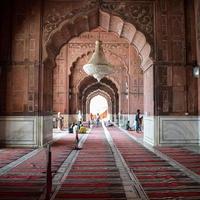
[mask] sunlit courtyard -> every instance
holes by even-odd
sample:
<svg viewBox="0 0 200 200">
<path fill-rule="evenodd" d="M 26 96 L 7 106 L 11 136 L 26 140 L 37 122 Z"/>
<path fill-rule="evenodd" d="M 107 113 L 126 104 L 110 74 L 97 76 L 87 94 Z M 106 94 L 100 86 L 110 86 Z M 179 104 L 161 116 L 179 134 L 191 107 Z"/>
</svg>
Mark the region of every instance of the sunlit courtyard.
<svg viewBox="0 0 200 200">
<path fill-rule="evenodd" d="M 94 116 L 96 116 L 98 114 L 100 115 L 102 119 L 108 119 L 109 115 L 108 110 L 108 103 L 106 99 L 102 96 L 100 95 L 99 95 L 95 96 L 95 97 L 91 99 L 90 106 L 90 113 Z"/>
</svg>

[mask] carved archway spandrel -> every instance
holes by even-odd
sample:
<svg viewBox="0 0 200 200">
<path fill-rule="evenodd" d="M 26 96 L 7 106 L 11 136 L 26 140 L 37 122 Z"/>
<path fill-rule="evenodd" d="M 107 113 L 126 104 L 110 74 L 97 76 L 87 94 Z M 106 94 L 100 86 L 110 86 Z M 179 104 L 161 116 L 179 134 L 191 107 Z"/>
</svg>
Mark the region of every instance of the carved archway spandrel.
<svg viewBox="0 0 200 200">
<path fill-rule="evenodd" d="M 134 4 L 132 1 L 116 2 L 111 2 L 104 0 L 102 0 L 100 6 L 101 10 L 112 14 L 118 16 L 124 20 L 132 24 L 133 24 L 141 31 L 145 34 L 151 44 L 153 44 L 154 31 L 153 33 L 154 27 L 153 28 L 154 23 L 154 19 L 153 15 L 154 11 L 154 2 L 148 2 L 150 1 L 144 2 L 135 1 Z"/>
<path fill-rule="evenodd" d="M 65 17 L 61 17 L 62 19 L 57 20 L 60 22 L 54 22 L 58 25 L 53 26 L 52 30 L 47 33 L 49 34 L 48 38 L 44 38 L 44 47 L 46 48 L 44 51 L 44 55 L 47 55 L 47 58 L 43 58 L 44 60 L 49 58 L 54 60 L 59 52 L 61 47 L 65 44 L 72 38 L 78 35 L 83 32 L 88 31 L 95 28 L 99 26 L 105 27 L 107 31 L 114 31 L 118 36 L 126 38 L 133 46 L 135 46 L 138 52 L 141 57 L 143 62 L 146 58 L 144 58 L 142 53 L 140 53 L 146 44 L 147 44 L 145 35 L 139 31 L 141 27 L 137 31 L 133 23 L 129 24 L 128 22 L 122 20 L 124 16 L 115 16 L 97 9 L 88 9 L 87 12 L 80 13 L 65 19 Z M 136 14 L 140 9 L 140 6 L 136 6 L 135 10 Z M 145 8 L 143 14 L 147 14 L 149 10 Z M 96 24 L 91 24 L 93 18 Z M 97 21 L 97 19 L 101 19 L 105 18 L 102 22 L 102 20 Z M 116 26 L 112 25 L 112 23 L 116 23 Z M 149 21 L 145 16 L 146 22 Z M 141 21 L 144 18 L 139 17 Z M 150 42 L 151 44 L 151 39 L 147 38 Z M 150 52 L 152 54 L 152 47 Z M 145 23 L 145 19 L 144 21 L 141 23 Z M 106 25 L 102 23 L 108 23 Z M 66 35 L 67 32 L 67 37 Z"/>
<path fill-rule="evenodd" d="M 81 3 L 81 4 L 73 6 L 73 2 L 70 3 L 70 6 L 68 2 L 59 2 L 59 4 L 55 2 L 47 3 L 49 4 L 45 5 L 44 22 L 43 30 L 44 36 L 44 40 L 47 41 L 49 37 L 52 32 L 53 31 L 58 28 L 60 24 L 64 21 L 71 19 L 75 16 L 79 15 L 80 17 L 81 13 L 83 15 L 89 11 L 96 9 L 98 9 L 98 0 L 89 0 L 82 2 Z"/>
</svg>

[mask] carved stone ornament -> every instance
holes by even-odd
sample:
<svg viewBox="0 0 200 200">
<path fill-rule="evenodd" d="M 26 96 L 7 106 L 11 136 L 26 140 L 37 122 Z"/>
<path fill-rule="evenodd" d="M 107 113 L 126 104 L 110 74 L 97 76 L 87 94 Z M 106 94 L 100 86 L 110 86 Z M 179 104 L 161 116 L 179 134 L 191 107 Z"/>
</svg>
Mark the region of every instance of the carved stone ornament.
<svg viewBox="0 0 200 200">
<path fill-rule="evenodd" d="M 153 2 L 135 1 L 127 1 L 119 2 L 115 1 L 97 0 L 89 0 L 84 3 L 82 7 L 73 10 L 68 7 L 67 8 L 67 4 L 55 4 L 49 8 L 47 12 L 44 17 L 44 38 L 46 42 L 51 32 L 57 28 L 64 20 L 69 20 L 73 18 L 73 17 L 82 13 L 84 14 L 93 9 L 99 8 L 104 11 L 117 16 L 128 22 L 133 24 L 137 29 L 144 33 L 147 37 L 149 42 L 153 44 L 153 14 L 154 6 Z M 99 5 L 100 2 L 100 7 Z"/>
<path fill-rule="evenodd" d="M 153 2 L 146 2 L 132 1 L 114 2 L 116 1 L 110 2 L 111 1 L 102 0 L 101 5 L 101 9 L 106 12 L 119 16 L 124 20 L 133 24 L 136 28 L 142 32 L 147 36 L 149 40 L 147 41 L 153 41 L 153 29 L 154 31 L 153 24 L 153 14 L 154 8 Z"/>
<path fill-rule="evenodd" d="M 65 20 L 70 19 L 78 14 L 80 15 L 81 12 L 87 12 L 87 11 L 97 7 L 98 5 L 98 0 L 88 0 L 81 8 L 75 9 L 72 10 L 67 7 L 67 3 L 64 7 L 63 4 L 57 4 L 48 9 L 48 13 L 44 16 L 44 37 L 45 41 L 47 40 L 51 32 L 56 29 L 59 25 L 61 23 Z"/>
</svg>

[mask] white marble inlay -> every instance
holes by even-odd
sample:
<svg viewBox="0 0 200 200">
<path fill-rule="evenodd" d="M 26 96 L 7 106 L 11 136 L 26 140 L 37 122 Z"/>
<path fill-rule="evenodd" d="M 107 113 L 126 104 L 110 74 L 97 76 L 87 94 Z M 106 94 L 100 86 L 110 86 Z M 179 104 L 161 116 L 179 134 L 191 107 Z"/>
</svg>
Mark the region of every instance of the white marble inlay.
<svg viewBox="0 0 200 200">
<path fill-rule="evenodd" d="M 198 117 L 191 117 L 193 116 L 183 117 L 179 116 L 175 117 L 174 116 L 172 117 L 160 117 L 160 143 L 168 143 L 177 144 L 184 143 L 188 144 L 197 143 L 199 142 L 199 121 Z"/>
<path fill-rule="evenodd" d="M 156 144 L 155 135 L 155 127 L 154 129 L 155 123 L 155 117 L 153 116 L 144 116 L 143 120 L 144 126 L 144 141 L 148 143 L 149 144 L 154 145 Z"/>
<path fill-rule="evenodd" d="M 0 140 L 13 141 L 33 141 L 34 139 L 34 123 L 35 121 L 33 117 L 9 117 L 4 118 L 0 118 L 0 128 L 1 126 L 0 133 Z"/>
<path fill-rule="evenodd" d="M 45 143 L 49 141 L 50 140 L 52 140 L 53 132 L 53 116 L 44 116 L 43 119 L 43 131 L 44 129 L 43 134 L 43 142 Z"/>
<path fill-rule="evenodd" d="M 8 146 L 22 146 L 35 147 L 42 146 L 47 142 L 51 140 L 52 140 L 52 128 L 53 130 L 52 121 L 52 116 L 7 116 L 5 117 L 1 116 L 0 119 L 0 143 L 5 145 Z"/>
<path fill-rule="evenodd" d="M 185 145 L 200 144 L 200 118 L 197 116 L 144 116 L 144 142 L 146 142 L 149 144 L 154 146 L 159 145 Z"/>
</svg>

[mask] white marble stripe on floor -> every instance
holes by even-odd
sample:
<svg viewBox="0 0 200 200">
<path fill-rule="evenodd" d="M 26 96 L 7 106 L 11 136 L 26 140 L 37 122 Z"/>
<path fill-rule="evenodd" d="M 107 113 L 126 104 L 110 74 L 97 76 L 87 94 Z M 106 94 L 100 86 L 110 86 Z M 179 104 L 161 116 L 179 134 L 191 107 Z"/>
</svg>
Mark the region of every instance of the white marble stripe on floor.
<svg viewBox="0 0 200 200">
<path fill-rule="evenodd" d="M 52 190 L 53 188 L 54 191 L 51 197 L 51 200 L 53 200 L 61 187 L 63 182 L 64 182 L 72 167 L 79 153 L 79 150 L 72 150 L 72 151 L 67 158 L 63 163 L 59 169 L 58 168 L 57 172 L 52 181 L 53 186 Z M 79 142 L 79 147 L 81 148 L 86 140 L 88 136 L 88 134 L 84 134 L 81 138 Z M 46 193 L 42 194 L 39 200 L 43 200 L 45 195 L 45 194 Z"/>
<path fill-rule="evenodd" d="M 127 200 L 133 200 L 140 199 L 147 200 L 149 199 L 145 192 L 144 191 L 137 178 L 131 172 L 123 157 L 118 149 L 115 145 L 109 132 L 105 126 L 103 124 L 104 131 L 109 144 L 113 152 L 113 153 L 116 163 L 118 169 L 121 177 L 124 188 L 125 193 L 127 198 Z"/>
<path fill-rule="evenodd" d="M 6 165 L 0 169 L 0 176 L 7 173 L 8 172 L 12 169 L 20 164 L 26 160 L 30 158 L 38 153 L 44 149 L 42 148 L 38 149 L 32 151 L 28 153 L 16 160 Z"/>
<path fill-rule="evenodd" d="M 157 149 L 144 142 L 140 139 L 137 139 L 137 138 L 133 136 L 125 130 L 121 128 L 118 128 L 121 130 L 129 136 L 130 138 L 139 143 L 149 150 L 154 153 L 159 157 L 166 161 L 175 168 L 181 171 L 187 175 L 189 177 L 195 181 L 199 183 L 200 183 L 200 175 L 197 174 L 192 171 L 176 161 L 170 157 L 165 154 L 161 152 Z"/>
</svg>

